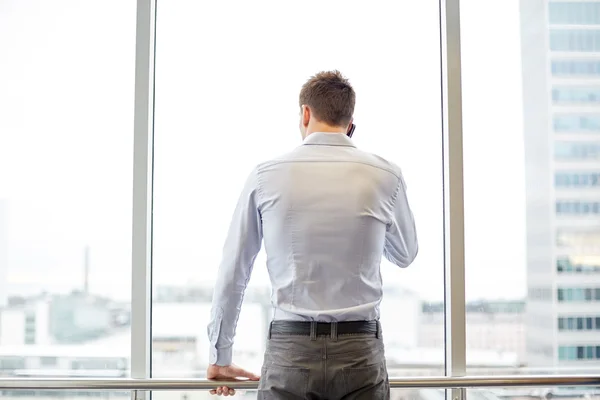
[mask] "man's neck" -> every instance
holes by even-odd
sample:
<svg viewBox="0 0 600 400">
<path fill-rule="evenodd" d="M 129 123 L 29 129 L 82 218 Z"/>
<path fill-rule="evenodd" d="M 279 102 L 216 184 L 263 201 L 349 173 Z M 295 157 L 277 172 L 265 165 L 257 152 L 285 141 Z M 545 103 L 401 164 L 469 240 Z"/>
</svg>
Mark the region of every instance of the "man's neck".
<svg viewBox="0 0 600 400">
<path fill-rule="evenodd" d="M 346 133 L 343 127 L 336 127 L 325 125 L 316 125 L 316 126 L 308 128 L 306 136 L 308 136 L 313 133 L 317 132 L 326 133 L 333 133 L 344 134 Z"/>
</svg>

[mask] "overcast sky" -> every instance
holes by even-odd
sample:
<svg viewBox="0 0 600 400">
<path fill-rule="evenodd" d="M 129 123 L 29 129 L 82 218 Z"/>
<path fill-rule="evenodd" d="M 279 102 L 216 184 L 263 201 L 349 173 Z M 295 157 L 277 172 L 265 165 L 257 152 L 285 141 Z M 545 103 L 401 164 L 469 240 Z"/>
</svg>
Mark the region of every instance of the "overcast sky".
<svg viewBox="0 0 600 400">
<path fill-rule="evenodd" d="M 355 144 L 391 160 L 403 167 L 420 239 L 420 254 L 412 267 L 404 271 L 383 263 L 384 281 L 414 290 L 425 300 L 443 299 L 443 242 L 439 19 L 437 1 L 392 2 L 388 1 L 310 1 L 297 8 L 280 1 L 231 1 L 159 0 L 157 37 L 154 238 L 154 283 L 183 284 L 214 281 L 226 232 L 243 181 L 254 165 L 300 145 L 297 96 L 302 83 L 318 70 L 339 69 L 351 80 L 357 93 Z M 83 247 L 91 246 L 91 290 L 128 300 L 131 282 L 131 213 L 135 30 L 135 0 L 84 1 L 1 0 L 0 9 L 0 199 L 6 199 L 8 220 L 0 222 L 8 237 L 8 286 L 13 295 L 29 290 L 63 291 L 83 285 Z M 518 1 L 462 0 L 462 26 L 467 298 L 516 298 L 525 295 L 525 217 L 520 42 Z M 258 258 L 251 284 L 267 284 L 264 253 Z"/>
</svg>

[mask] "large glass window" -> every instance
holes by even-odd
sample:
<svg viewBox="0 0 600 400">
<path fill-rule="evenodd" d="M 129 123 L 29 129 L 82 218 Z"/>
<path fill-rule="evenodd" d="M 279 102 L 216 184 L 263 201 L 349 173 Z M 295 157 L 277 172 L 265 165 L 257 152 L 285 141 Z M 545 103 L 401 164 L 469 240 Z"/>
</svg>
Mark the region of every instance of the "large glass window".
<svg viewBox="0 0 600 400">
<path fill-rule="evenodd" d="M 420 253 L 413 266 L 403 271 L 384 261 L 381 266 L 386 289 L 381 312 L 390 375 L 443 374 L 444 356 L 443 337 L 444 327 L 443 312 L 432 315 L 423 311 L 425 305 L 443 301 L 443 220 L 441 144 L 439 14 L 437 2 L 396 3 L 331 1 L 319 3 L 319 15 L 334 16 L 338 23 L 313 23 L 315 10 L 279 1 L 235 1 L 201 2 L 193 0 L 168 0 L 158 4 L 157 29 L 153 280 L 155 297 L 153 304 L 153 376 L 203 376 L 208 362 L 208 339 L 206 334 L 212 290 L 232 212 L 247 175 L 256 164 L 285 153 L 300 145 L 298 92 L 305 80 L 320 70 L 337 69 L 348 76 L 357 93 L 355 145 L 398 163 L 403 169 L 419 233 Z M 234 362 L 259 373 L 271 314 L 271 291 L 264 253 L 260 251 L 241 311 L 234 348 Z M 410 40 L 418 31 L 419 41 Z"/>
<path fill-rule="evenodd" d="M 467 365 L 469 374 L 500 374 L 515 373 L 523 365 L 527 365 L 528 354 L 533 349 L 526 347 L 526 312 L 530 297 L 544 303 L 553 297 L 552 291 L 541 283 L 527 285 L 525 253 L 525 178 L 523 125 L 521 74 L 523 69 L 520 45 L 520 21 L 519 2 L 484 2 L 470 0 L 461 2 L 461 29 L 464 159 L 465 234 L 466 292 L 468 305 L 466 311 L 467 360 L 481 360 Z M 487 13 L 497 16 L 491 20 L 480 17 Z M 512 307 L 492 307 L 497 304 L 506 304 Z M 503 62 L 486 62 L 493 59 Z M 541 351 L 547 351 L 544 345 Z"/>
<path fill-rule="evenodd" d="M 419 233 L 420 253 L 412 268 L 401 271 L 384 261 L 381 267 L 386 290 L 381 312 L 390 376 L 442 375 L 445 361 L 444 308 L 444 228 L 440 74 L 439 3 L 416 2 L 410 6 L 381 1 L 356 3 L 339 0 L 319 3 L 319 13 L 338 21 L 314 23 L 314 10 L 274 0 L 202 2 L 191 0 L 159 0 L 156 76 L 155 132 L 151 176 L 154 180 L 152 256 L 152 376 L 203 379 L 208 360 L 207 326 L 212 293 L 228 224 L 245 177 L 254 165 L 299 146 L 297 95 L 302 82 L 319 70 L 339 69 L 350 78 L 358 93 L 355 143 L 402 166 Z M 75 0 L 7 0 L 0 2 L 0 139 L 0 245 L 0 377 L 125 377 L 130 374 L 131 306 L 131 214 L 136 3 L 132 0 L 95 3 Z M 600 5 L 597 1 L 540 2 L 462 1 L 462 72 L 465 182 L 467 367 L 469 373 L 557 373 L 564 367 L 600 367 L 600 267 L 599 200 L 594 192 L 600 185 L 599 147 L 593 134 L 600 132 L 600 114 L 592 107 L 599 102 L 600 29 L 551 25 L 599 25 Z M 244 299 L 233 361 L 258 373 L 272 309 L 265 256 L 261 251 Z M 591 390 L 493 391 L 469 390 L 469 397 L 549 397 L 553 395 L 590 396 Z M 395 398 L 443 399 L 447 394 L 437 390 L 395 391 Z M 206 392 L 155 392 L 164 398 L 211 398 Z M 92 393 L 55 391 L 24 396 L 90 397 Z M 96 397 L 126 398 L 130 392 L 93 393 Z M 23 396 L 23 392 L 2 391 L 3 396 Z"/>
<path fill-rule="evenodd" d="M 600 186 L 599 159 L 600 147 L 591 134 L 600 132 L 600 116 L 590 104 L 596 102 L 597 82 L 600 66 L 594 52 L 588 59 L 557 59 L 552 51 L 600 51 L 600 37 L 596 29 L 554 29 L 549 27 L 545 6 L 549 5 L 551 23 L 583 23 L 582 16 L 569 7 L 554 3 L 522 1 L 489 3 L 473 1 L 461 2 L 465 189 L 466 291 L 470 301 L 479 300 L 479 312 L 467 311 L 467 358 L 487 350 L 488 367 L 469 367 L 469 373 L 485 374 L 534 373 L 562 373 L 570 350 L 560 347 L 583 338 L 573 335 L 592 335 L 588 319 L 599 315 L 594 286 L 584 284 L 594 277 L 598 251 L 592 246 L 600 212 L 600 205 L 592 190 Z M 520 313 L 488 312 L 486 306 L 500 301 L 525 304 Z M 578 82 L 567 85 L 555 76 L 577 76 Z M 493 21 L 479 18 L 487 12 L 496 16 Z M 590 358 L 585 358 L 587 367 L 600 365 Z M 544 45 L 544 37 L 550 37 L 550 48 Z M 576 366 L 576 354 L 567 365 Z M 487 62 L 502 59 L 501 63 Z"/>
<path fill-rule="evenodd" d="M 133 1 L 109 0 L 101 3 L 75 0 L 8 0 L 0 2 L 0 136 L 0 261 L 0 375 L 23 377 L 41 376 L 120 377 L 129 375 L 130 342 L 132 178 L 134 77 L 136 5 Z"/>
</svg>

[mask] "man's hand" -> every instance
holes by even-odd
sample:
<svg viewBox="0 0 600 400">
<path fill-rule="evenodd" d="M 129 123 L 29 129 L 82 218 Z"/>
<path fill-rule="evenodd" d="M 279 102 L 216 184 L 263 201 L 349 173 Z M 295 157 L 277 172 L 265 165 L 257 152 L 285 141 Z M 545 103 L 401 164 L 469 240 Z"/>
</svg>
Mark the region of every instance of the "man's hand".
<svg viewBox="0 0 600 400">
<path fill-rule="evenodd" d="M 239 378 L 245 378 L 252 381 L 258 381 L 260 377 L 237 366 L 232 364 L 233 365 L 225 366 L 209 365 L 207 372 L 207 380 L 226 381 L 233 381 L 242 380 Z M 210 391 L 210 394 L 215 395 L 233 396 L 235 394 L 235 390 L 226 386 L 222 386 Z"/>
</svg>

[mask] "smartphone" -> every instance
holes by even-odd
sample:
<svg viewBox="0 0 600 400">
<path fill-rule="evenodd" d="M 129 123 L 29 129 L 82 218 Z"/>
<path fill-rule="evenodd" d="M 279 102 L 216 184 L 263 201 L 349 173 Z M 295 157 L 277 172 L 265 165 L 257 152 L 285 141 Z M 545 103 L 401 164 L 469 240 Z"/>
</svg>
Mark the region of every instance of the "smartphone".
<svg viewBox="0 0 600 400">
<path fill-rule="evenodd" d="M 351 124 L 351 125 L 348 130 L 347 135 L 350 139 L 351 138 L 354 132 L 356 127 L 355 124 Z"/>
</svg>

